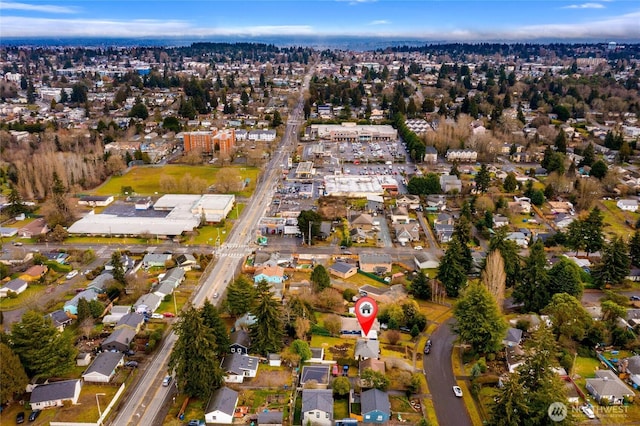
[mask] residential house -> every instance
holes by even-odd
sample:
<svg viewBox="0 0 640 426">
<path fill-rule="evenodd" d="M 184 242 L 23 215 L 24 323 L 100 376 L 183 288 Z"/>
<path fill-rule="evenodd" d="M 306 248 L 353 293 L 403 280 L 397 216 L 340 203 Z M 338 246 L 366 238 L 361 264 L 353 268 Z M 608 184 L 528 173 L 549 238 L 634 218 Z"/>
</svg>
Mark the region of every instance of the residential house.
<svg viewBox="0 0 640 426">
<path fill-rule="evenodd" d="M 382 196 L 378 195 L 369 194 L 366 198 L 367 198 L 367 211 L 372 212 L 378 212 L 383 210 L 384 206 L 384 200 Z"/>
<path fill-rule="evenodd" d="M 328 268 L 329 273 L 335 276 L 345 279 L 349 278 L 357 273 L 357 269 L 356 265 L 344 262 L 336 262 Z"/>
<path fill-rule="evenodd" d="M 428 145 L 425 149 L 424 162 L 430 164 L 436 164 L 438 158 L 437 154 L 437 150 L 433 147 Z"/>
<path fill-rule="evenodd" d="M 508 347 L 513 347 L 519 345 L 521 341 L 523 332 L 517 328 L 509 327 L 507 330 L 506 335 L 502 342 L 502 344 Z"/>
<path fill-rule="evenodd" d="M 146 269 L 157 267 L 164 268 L 166 264 L 171 258 L 171 254 L 155 253 L 149 253 L 144 256 L 142 263 L 142 267 Z"/>
<path fill-rule="evenodd" d="M 134 305 L 135 312 L 143 314 L 146 313 L 151 313 L 155 312 L 158 308 L 162 301 L 162 297 L 152 293 L 147 293 L 139 298 Z"/>
<path fill-rule="evenodd" d="M 63 332 L 65 327 L 71 323 L 72 319 L 62 310 L 56 310 L 47 315 L 47 316 L 51 318 L 52 323 L 54 327 L 58 329 L 58 331 Z"/>
<path fill-rule="evenodd" d="M 19 294 L 25 291 L 28 287 L 28 282 L 19 278 L 11 280 L 4 285 L 0 290 L 0 298 L 4 297 L 8 297 L 9 293 Z"/>
<path fill-rule="evenodd" d="M 81 205 L 93 207 L 106 207 L 114 201 L 114 196 L 86 196 L 81 196 L 79 199 L 78 204 Z"/>
<path fill-rule="evenodd" d="M 173 285 L 169 282 L 161 282 L 155 289 L 152 293 L 163 299 L 166 296 L 173 294 L 174 289 L 175 290 Z"/>
<path fill-rule="evenodd" d="M 352 228 L 349 232 L 350 239 L 352 242 L 359 243 L 365 243 L 368 237 L 367 232 L 360 228 Z"/>
<path fill-rule="evenodd" d="M 205 409 L 205 419 L 206 423 L 225 424 L 233 424 L 233 417 L 238 401 L 238 392 L 227 387 L 223 387 L 213 392 Z"/>
<path fill-rule="evenodd" d="M 38 218 L 18 230 L 18 236 L 25 238 L 31 238 L 45 234 L 49 233 L 49 228 L 44 218 Z"/>
<path fill-rule="evenodd" d="M 624 211 L 636 212 L 638 209 L 638 200 L 634 199 L 621 199 L 616 202 L 617 207 Z"/>
<path fill-rule="evenodd" d="M 512 232 L 508 233 L 505 239 L 511 241 L 515 242 L 519 247 L 524 248 L 528 247 L 529 241 L 529 240 L 523 232 Z"/>
<path fill-rule="evenodd" d="M 254 283 L 256 284 L 263 280 L 264 280 L 271 284 L 282 284 L 284 280 L 284 268 L 280 266 L 264 266 L 256 269 L 254 277 Z"/>
<path fill-rule="evenodd" d="M 125 352 L 129 350 L 131 344 L 134 340 L 136 333 L 135 329 L 128 327 L 123 327 L 113 331 L 101 344 L 102 349 L 108 351 L 114 350 L 116 351 Z"/>
<path fill-rule="evenodd" d="M 634 385 L 640 386 L 640 355 L 635 355 L 624 360 L 622 365 L 619 369 L 621 373 L 625 373 L 629 374 L 629 379 L 632 381 Z"/>
<path fill-rule="evenodd" d="M 196 268 L 198 264 L 194 256 L 190 254 L 181 254 L 175 258 L 176 264 L 185 271 L 190 271 Z"/>
<path fill-rule="evenodd" d="M 323 240 L 325 240 L 330 237 L 332 230 L 332 223 L 329 221 L 322 221 L 320 225 L 320 232 L 319 237 Z"/>
<path fill-rule="evenodd" d="M 511 347 L 507 346 L 505 349 L 506 361 L 507 368 L 510 373 L 514 373 L 520 366 L 524 364 L 525 353 L 520 346 L 515 346 Z"/>
<path fill-rule="evenodd" d="M 309 382 L 313 382 L 317 388 L 327 389 L 329 382 L 329 377 L 330 369 L 329 365 L 304 365 L 302 369 L 300 376 L 300 386 L 303 387 Z"/>
<path fill-rule="evenodd" d="M 262 410 L 258 414 L 257 422 L 258 426 L 283 426 L 284 412 L 280 410 L 270 410 L 266 411 Z"/>
<path fill-rule="evenodd" d="M 35 281 L 43 277 L 47 272 L 49 268 L 45 265 L 34 265 L 22 273 L 19 278 L 25 281 L 30 282 Z"/>
<path fill-rule="evenodd" d="M 224 357 L 220 367 L 226 372 L 226 374 L 224 379 L 226 383 L 243 383 L 245 378 L 252 378 L 256 376 L 260 359 L 255 357 L 238 353 L 233 353 Z"/>
<path fill-rule="evenodd" d="M 105 315 L 102 320 L 103 324 L 115 324 L 125 315 L 132 311 L 132 306 L 115 305 L 111 307 L 109 314 Z"/>
<path fill-rule="evenodd" d="M 550 207 L 551 213 L 556 214 L 567 214 L 574 215 L 575 213 L 574 207 L 571 202 L 561 201 L 556 202 L 552 201 L 547 201 Z"/>
<path fill-rule="evenodd" d="M 116 324 L 115 329 L 126 327 L 130 328 L 135 330 L 136 334 L 140 332 L 144 323 L 144 315 L 137 313 L 133 312 L 129 312 L 120 318 Z"/>
<path fill-rule="evenodd" d="M 439 213 L 434 220 L 434 225 L 449 225 L 454 226 L 455 222 L 454 218 L 449 214 L 445 213 Z"/>
<path fill-rule="evenodd" d="M 99 275 L 91 281 L 87 287 L 87 290 L 91 289 L 95 291 L 96 293 L 101 294 L 105 293 L 109 285 L 115 282 L 112 274 L 108 272 L 104 272 Z"/>
<path fill-rule="evenodd" d="M 440 224 L 434 224 L 434 232 L 437 238 L 440 243 L 446 243 L 450 242 L 453 235 L 454 229 L 454 225 Z"/>
<path fill-rule="evenodd" d="M 499 214 L 497 214 L 493 216 L 493 225 L 494 229 L 509 225 L 509 219 L 506 217 Z"/>
<path fill-rule="evenodd" d="M 372 216 L 367 213 L 362 213 L 352 218 L 350 224 L 352 228 L 357 228 L 366 231 L 371 231 L 374 225 L 374 221 Z"/>
<path fill-rule="evenodd" d="M 378 273 L 383 274 L 391 271 L 392 267 L 392 259 L 390 255 L 382 253 L 374 252 L 359 253 L 359 266 L 362 271 L 372 273 Z"/>
<path fill-rule="evenodd" d="M 177 287 L 184 281 L 186 274 L 184 269 L 180 267 L 176 267 L 171 269 L 164 275 L 160 281 L 162 284 L 167 283 L 171 284 L 175 288 Z"/>
<path fill-rule="evenodd" d="M 586 379 L 586 389 L 594 398 L 599 404 L 606 405 L 623 405 L 625 398 L 633 398 L 635 394 L 629 387 L 610 370 L 596 370 L 595 373 L 596 377 Z"/>
<path fill-rule="evenodd" d="M 389 397 L 387 393 L 378 389 L 370 389 L 365 391 L 361 392 L 361 410 L 364 423 L 376 423 L 381 424 L 390 420 L 391 412 Z"/>
<path fill-rule="evenodd" d="M 0 263 L 4 264 L 8 266 L 21 265 L 26 263 L 33 259 L 33 253 L 28 251 L 22 247 L 16 247 L 5 250 L 0 250 Z"/>
<path fill-rule="evenodd" d="M 391 219 L 392 223 L 396 224 L 397 223 L 408 223 L 410 219 L 408 211 L 406 207 L 396 207 L 391 209 Z"/>
<path fill-rule="evenodd" d="M 379 358 L 380 352 L 379 340 L 365 339 L 359 339 L 356 343 L 354 354 L 354 358 L 357 360 L 362 360 L 370 358 Z"/>
<path fill-rule="evenodd" d="M 403 224 L 398 224 L 394 225 L 394 229 L 397 241 L 402 244 L 405 244 L 409 242 L 413 242 L 420 241 L 420 232 L 419 234 L 420 226 L 416 221 L 411 223 Z"/>
<path fill-rule="evenodd" d="M 399 207 L 403 207 L 411 210 L 415 210 L 421 207 L 420 201 L 420 197 L 416 195 L 406 194 L 402 194 L 404 195 L 399 195 L 396 199 L 396 205 Z"/>
<path fill-rule="evenodd" d="M 477 162 L 477 153 L 475 150 L 467 149 L 449 149 L 445 156 L 448 162 Z"/>
<path fill-rule="evenodd" d="M 117 367 L 124 365 L 124 355 L 120 352 L 101 352 L 96 357 L 93 362 L 82 375 L 83 380 L 86 382 L 108 383 L 115 374 Z"/>
<path fill-rule="evenodd" d="M 333 426 L 333 394 L 332 390 L 326 389 L 303 389 L 302 394 L 302 424 L 305 425 L 310 424 L 316 426 Z"/>
<path fill-rule="evenodd" d="M 359 376 L 361 377 L 365 370 L 370 369 L 383 375 L 385 375 L 386 370 L 385 367 L 385 362 L 379 359 L 375 358 L 367 358 L 359 361 Z M 368 381 L 363 381 L 361 378 L 360 383 L 362 388 L 372 388 L 371 383 L 368 383 Z"/>
<path fill-rule="evenodd" d="M 444 210 L 446 207 L 446 195 L 441 195 L 432 194 L 428 195 L 426 199 L 427 209 L 431 210 L 440 211 Z"/>
<path fill-rule="evenodd" d="M 575 216 L 567 214 L 561 213 L 560 214 L 556 214 L 553 220 L 554 220 L 554 224 L 557 229 L 561 229 L 561 230 L 566 228 L 575 220 Z"/>
<path fill-rule="evenodd" d="M 50 383 L 36 386 L 31 393 L 30 404 L 32 410 L 41 410 L 47 408 L 63 406 L 66 401 L 70 401 L 73 405 L 77 404 L 80 394 L 82 384 L 80 379 L 69 380 Z"/>
<path fill-rule="evenodd" d="M 311 357 L 308 361 L 308 362 L 313 363 L 322 363 L 324 360 L 324 349 L 320 347 L 312 347 L 310 348 L 311 352 Z"/>
<path fill-rule="evenodd" d="M 248 332 L 242 329 L 238 329 L 230 334 L 230 353 L 236 353 L 244 355 L 248 354 L 249 349 L 251 340 Z"/>
<path fill-rule="evenodd" d="M 123 268 L 125 272 L 126 273 L 131 270 L 135 266 L 135 262 L 132 258 L 125 254 L 124 253 L 121 257 L 121 261 Z M 114 268 L 112 264 L 111 259 L 110 261 L 106 263 L 104 267 L 104 271 L 112 271 Z"/>
<path fill-rule="evenodd" d="M 80 352 L 76 357 L 76 365 L 79 366 L 85 366 L 85 367 L 90 365 L 92 357 L 92 353 L 88 352 Z"/>
<path fill-rule="evenodd" d="M 428 251 L 420 251 L 414 255 L 414 262 L 417 269 L 438 269 L 440 262 L 434 254 Z"/>
<path fill-rule="evenodd" d="M 381 328 L 379 320 L 376 318 L 374 321 L 368 334 L 365 336 L 359 323 L 356 317 L 340 317 L 341 321 L 341 333 L 342 337 L 358 337 L 370 339 L 376 339 Z"/>
<path fill-rule="evenodd" d="M 454 175 L 440 175 L 440 182 L 441 188 L 444 193 L 460 193 L 462 190 L 462 181 Z"/>
<path fill-rule="evenodd" d="M 97 300 L 98 294 L 94 289 L 88 289 L 77 294 L 70 300 L 65 303 L 63 310 L 69 314 L 74 316 L 77 315 L 77 307 L 79 300 L 84 299 L 87 301 Z"/>
</svg>

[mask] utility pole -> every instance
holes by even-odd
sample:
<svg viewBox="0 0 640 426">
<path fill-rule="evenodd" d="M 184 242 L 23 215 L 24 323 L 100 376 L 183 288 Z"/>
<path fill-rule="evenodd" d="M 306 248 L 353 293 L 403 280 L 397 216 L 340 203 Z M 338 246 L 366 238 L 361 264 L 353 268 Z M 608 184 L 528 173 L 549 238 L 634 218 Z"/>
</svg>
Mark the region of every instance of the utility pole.
<svg viewBox="0 0 640 426">
<path fill-rule="evenodd" d="M 313 222 L 309 221 L 309 228 L 308 232 L 309 238 L 309 246 L 311 246 L 311 227 L 312 223 Z"/>
</svg>

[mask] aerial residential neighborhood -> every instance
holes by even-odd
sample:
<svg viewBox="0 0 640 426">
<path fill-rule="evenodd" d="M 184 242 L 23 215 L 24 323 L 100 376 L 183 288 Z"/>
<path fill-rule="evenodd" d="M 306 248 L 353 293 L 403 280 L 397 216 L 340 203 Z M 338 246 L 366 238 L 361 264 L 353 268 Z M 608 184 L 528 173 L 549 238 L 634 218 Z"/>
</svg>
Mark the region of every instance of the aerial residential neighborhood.
<svg viewBox="0 0 640 426">
<path fill-rule="evenodd" d="M 177 46 L 62 47 L 0 44 L 0 204 L 1 422 L 61 425 L 87 424 L 408 425 L 624 424 L 640 421 L 640 406 L 634 401 L 640 381 L 640 234 L 638 146 L 640 135 L 640 44 L 428 44 L 367 50 L 321 49 L 257 43 L 198 42 Z M 375 302 L 377 314 L 368 331 L 357 320 L 356 303 L 365 296 Z"/>
</svg>

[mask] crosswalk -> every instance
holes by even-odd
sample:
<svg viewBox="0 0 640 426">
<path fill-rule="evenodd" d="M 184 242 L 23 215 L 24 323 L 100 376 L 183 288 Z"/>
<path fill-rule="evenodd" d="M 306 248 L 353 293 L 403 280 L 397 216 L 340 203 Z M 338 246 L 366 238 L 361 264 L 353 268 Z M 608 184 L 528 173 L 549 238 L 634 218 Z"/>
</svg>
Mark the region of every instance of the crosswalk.
<svg viewBox="0 0 640 426">
<path fill-rule="evenodd" d="M 219 251 L 215 253 L 217 257 L 221 257 L 240 258 L 244 258 L 247 254 L 243 252 L 223 252 Z"/>
</svg>

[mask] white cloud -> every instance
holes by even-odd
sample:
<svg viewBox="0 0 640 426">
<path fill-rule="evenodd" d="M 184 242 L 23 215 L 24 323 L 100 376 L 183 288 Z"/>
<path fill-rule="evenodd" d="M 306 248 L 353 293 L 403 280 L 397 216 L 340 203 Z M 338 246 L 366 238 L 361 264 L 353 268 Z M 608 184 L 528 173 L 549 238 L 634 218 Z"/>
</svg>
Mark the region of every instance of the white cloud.
<svg viewBox="0 0 640 426">
<path fill-rule="evenodd" d="M 14 2 L 0 2 L 0 10 L 17 10 L 39 12 L 63 14 L 69 14 L 78 13 L 79 11 L 77 8 L 64 6 L 41 4 L 33 4 Z"/>
<path fill-rule="evenodd" d="M 375 21 L 371 21 L 368 25 L 385 25 L 390 24 L 390 21 L 386 20 L 373 20 Z"/>
<path fill-rule="evenodd" d="M 377 0 L 335 0 L 338 2 L 348 2 L 349 5 L 356 5 L 366 3 L 370 3 L 377 2 Z"/>
<path fill-rule="evenodd" d="M 568 5 L 561 8 L 565 9 L 603 9 L 606 7 L 605 6 L 599 3 L 583 3 L 581 4 L 576 4 Z"/>
</svg>

